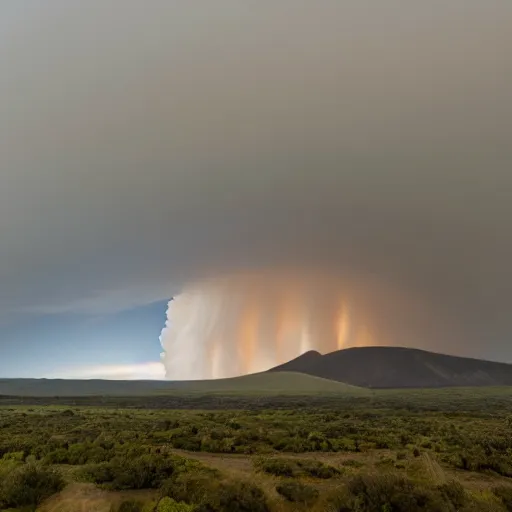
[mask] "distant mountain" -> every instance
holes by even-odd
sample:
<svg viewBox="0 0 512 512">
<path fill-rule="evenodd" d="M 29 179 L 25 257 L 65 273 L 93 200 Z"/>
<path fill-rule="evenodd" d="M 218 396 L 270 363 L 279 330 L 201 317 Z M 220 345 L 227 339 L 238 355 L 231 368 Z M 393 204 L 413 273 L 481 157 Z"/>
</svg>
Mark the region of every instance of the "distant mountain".
<svg viewBox="0 0 512 512">
<path fill-rule="evenodd" d="M 227 395 L 300 395 L 334 393 L 349 395 L 365 395 L 370 393 L 367 388 L 429 388 L 459 386 L 512 386 L 512 365 L 469 358 L 450 356 L 416 349 L 393 347 L 363 347 L 342 350 L 323 355 L 315 351 L 309 351 L 290 361 L 266 372 L 227 379 L 184 381 L 133 381 L 97 380 L 25 379 L 0 379 L 0 397 L 83 397 L 87 396 L 128 397 L 175 395 L 208 395 L 212 394 Z"/>
<path fill-rule="evenodd" d="M 269 370 L 269 372 L 287 371 L 292 372 L 299 372 L 356 386 L 371 388 L 428 388 L 458 386 L 491 386 L 512 385 L 512 365 L 469 358 L 452 356 L 415 349 L 396 347 L 361 347 L 341 350 L 323 355 L 313 352 L 308 352 L 297 358 Z"/>
</svg>

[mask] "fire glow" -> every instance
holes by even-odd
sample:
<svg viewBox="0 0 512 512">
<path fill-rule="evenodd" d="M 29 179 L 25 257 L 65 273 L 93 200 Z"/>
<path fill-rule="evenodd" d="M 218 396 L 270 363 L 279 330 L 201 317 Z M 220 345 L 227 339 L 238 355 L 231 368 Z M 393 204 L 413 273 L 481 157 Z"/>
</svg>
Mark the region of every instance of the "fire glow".
<svg viewBox="0 0 512 512">
<path fill-rule="evenodd" d="M 168 379 L 196 379 L 228 377 L 261 371 L 285 362 L 309 350 L 315 350 L 325 353 L 347 347 L 373 344 L 373 336 L 366 326 L 357 318 L 344 288 L 342 281 L 331 276 L 303 273 L 260 272 L 249 274 L 239 274 L 190 284 L 169 305 L 166 325 L 160 337 L 164 351 L 162 358 Z"/>
</svg>

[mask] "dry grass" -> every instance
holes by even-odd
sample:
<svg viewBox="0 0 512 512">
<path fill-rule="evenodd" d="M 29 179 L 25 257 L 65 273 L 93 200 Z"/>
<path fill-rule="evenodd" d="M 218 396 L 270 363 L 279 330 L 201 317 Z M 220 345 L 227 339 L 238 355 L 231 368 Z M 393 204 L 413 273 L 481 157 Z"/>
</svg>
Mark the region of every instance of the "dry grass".
<svg viewBox="0 0 512 512">
<path fill-rule="evenodd" d="M 54 496 L 38 509 L 38 512 L 110 512 L 112 505 L 118 504 L 125 500 L 133 499 L 145 502 L 155 498 L 156 491 L 129 491 L 115 492 L 103 490 L 98 488 L 92 484 L 82 483 L 71 483 L 60 493 Z"/>
</svg>

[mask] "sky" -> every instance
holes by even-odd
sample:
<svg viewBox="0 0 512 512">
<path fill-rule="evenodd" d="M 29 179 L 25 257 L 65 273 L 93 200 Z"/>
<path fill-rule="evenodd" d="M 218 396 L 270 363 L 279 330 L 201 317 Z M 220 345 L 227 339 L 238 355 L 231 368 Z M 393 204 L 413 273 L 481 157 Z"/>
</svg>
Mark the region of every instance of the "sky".
<svg viewBox="0 0 512 512">
<path fill-rule="evenodd" d="M 346 289 L 361 298 L 361 315 L 375 326 L 377 338 L 393 343 L 512 362 L 511 272 L 512 164 L 512 2 L 505 0 L 364 1 L 310 0 L 245 1 L 93 0 L 2 0 L 0 10 L 0 376 L 92 376 L 161 377 L 159 335 L 165 321 L 167 301 L 192 282 L 233 272 L 265 268 L 323 268 L 356 284 Z"/>
</svg>

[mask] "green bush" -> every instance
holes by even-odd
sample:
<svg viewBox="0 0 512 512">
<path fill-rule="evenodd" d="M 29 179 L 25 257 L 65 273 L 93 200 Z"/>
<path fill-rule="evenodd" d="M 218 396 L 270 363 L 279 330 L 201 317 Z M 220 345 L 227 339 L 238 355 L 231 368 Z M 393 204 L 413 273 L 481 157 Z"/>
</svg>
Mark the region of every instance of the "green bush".
<svg viewBox="0 0 512 512">
<path fill-rule="evenodd" d="M 19 462 L 23 462 L 25 457 L 23 451 L 19 452 L 14 452 L 6 453 L 2 458 L 2 462 L 8 461 Z"/>
<path fill-rule="evenodd" d="M 219 473 L 208 468 L 193 470 L 184 470 L 174 473 L 172 477 L 165 481 L 160 488 L 161 497 L 169 497 L 179 502 L 194 503 L 200 503 L 212 487 L 220 477 Z"/>
<path fill-rule="evenodd" d="M 124 457 L 120 458 L 116 458 L 109 462 L 86 466 L 80 471 L 79 475 L 83 479 L 98 484 L 105 484 L 110 488 L 116 490 L 157 488 L 174 473 L 181 470 L 183 466 L 190 465 L 194 467 L 200 464 L 181 457 L 166 457 L 159 455 L 145 455 L 132 459 Z"/>
<path fill-rule="evenodd" d="M 157 502 L 154 501 L 150 501 L 143 504 L 142 512 L 156 512 Z"/>
<path fill-rule="evenodd" d="M 393 458 L 385 456 L 381 456 L 379 460 L 378 462 L 377 460 L 376 466 L 380 468 L 391 467 L 395 466 L 395 461 Z"/>
<path fill-rule="evenodd" d="M 260 488 L 246 481 L 233 479 L 229 480 L 221 481 L 216 488 L 216 491 L 205 504 L 206 506 L 199 510 L 206 512 L 212 510 L 216 512 L 268 512 L 269 510 L 264 493 Z"/>
<path fill-rule="evenodd" d="M 255 466 L 257 470 L 276 476 L 288 477 L 292 477 L 296 475 L 297 471 L 297 463 L 294 459 L 274 458 L 260 458 L 255 461 Z"/>
<path fill-rule="evenodd" d="M 364 466 L 364 463 L 358 460 L 354 459 L 348 459 L 344 460 L 340 463 L 342 466 L 356 468 L 360 468 Z"/>
<path fill-rule="evenodd" d="M 318 499 L 319 493 L 317 489 L 309 485 L 302 484 L 301 482 L 294 480 L 279 483 L 276 487 L 277 492 L 289 501 L 297 503 L 302 503 L 306 505 L 311 505 Z"/>
<path fill-rule="evenodd" d="M 304 475 L 322 479 L 328 479 L 336 476 L 340 474 L 340 471 L 336 468 L 330 465 L 321 462 L 316 460 L 301 459 L 296 462 L 301 471 Z"/>
<path fill-rule="evenodd" d="M 429 487 L 418 485 L 405 478 L 390 474 L 384 475 L 367 475 L 355 477 L 347 483 L 347 491 L 334 499 L 334 510 L 338 512 L 453 512 L 465 510 L 478 510 L 464 507 L 469 504 L 467 498 L 459 483 L 454 483 L 454 489 L 450 488 L 452 483 L 437 487 Z"/>
<path fill-rule="evenodd" d="M 487 472 L 493 472 L 506 477 L 512 477 L 512 460 L 509 454 L 493 453 L 487 454 L 480 449 L 475 448 L 471 450 L 464 450 L 449 457 L 448 462 L 455 467 L 468 471 Z"/>
<path fill-rule="evenodd" d="M 447 501 L 452 504 L 455 509 L 458 510 L 464 506 L 467 501 L 467 497 L 464 489 L 460 482 L 456 480 L 452 480 L 448 482 L 437 487 L 441 494 L 445 499 Z"/>
<path fill-rule="evenodd" d="M 218 473 L 204 469 L 193 471 L 183 471 L 170 478 L 161 488 L 162 495 L 172 498 L 178 502 L 183 502 L 196 505 L 196 510 L 200 512 L 269 512 L 265 495 L 259 487 L 243 480 L 222 478 Z"/>
<path fill-rule="evenodd" d="M 126 500 L 128 501 L 124 501 L 117 507 L 112 507 L 112 512 L 143 512 L 143 503 L 133 500 Z"/>
<path fill-rule="evenodd" d="M 194 512 L 195 508 L 194 506 L 184 503 L 179 503 L 172 499 L 168 497 L 163 497 L 157 505 L 156 512 Z"/>
<path fill-rule="evenodd" d="M 98 463 L 111 460 L 115 455 L 115 451 L 112 449 L 106 449 L 99 445 L 91 443 L 75 443 L 68 446 L 61 446 L 45 454 L 44 459 L 45 463 L 52 464 L 60 464 L 81 465 L 89 463 Z"/>
<path fill-rule="evenodd" d="M 493 489 L 493 492 L 499 499 L 503 504 L 507 511 L 512 511 L 512 487 L 504 486 L 500 486 Z"/>
<path fill-rule="evenodd" d="M 34 464 L 27 464 L 17 467 L 12 471 L 5 475 L 0 485 L 0 508 L 19 507 L 29 506 L 34 507 L 38 505 L 46 498 L 62 490 L 64 486 L 64 482 L 60 474 L 52 469 Z"/>
<path fill-rule="evenodd" d="M 317 478 L 328 479 L 340 474 L 340 471 L 335 467 L 325 464 L 320 461 L 309 459 L 264 458 L 260 458 L 255 460 L 254 464 L 256 469 L 263 472 L 276 476 L 284 477 L 309 476 Z"/>
</svg>

